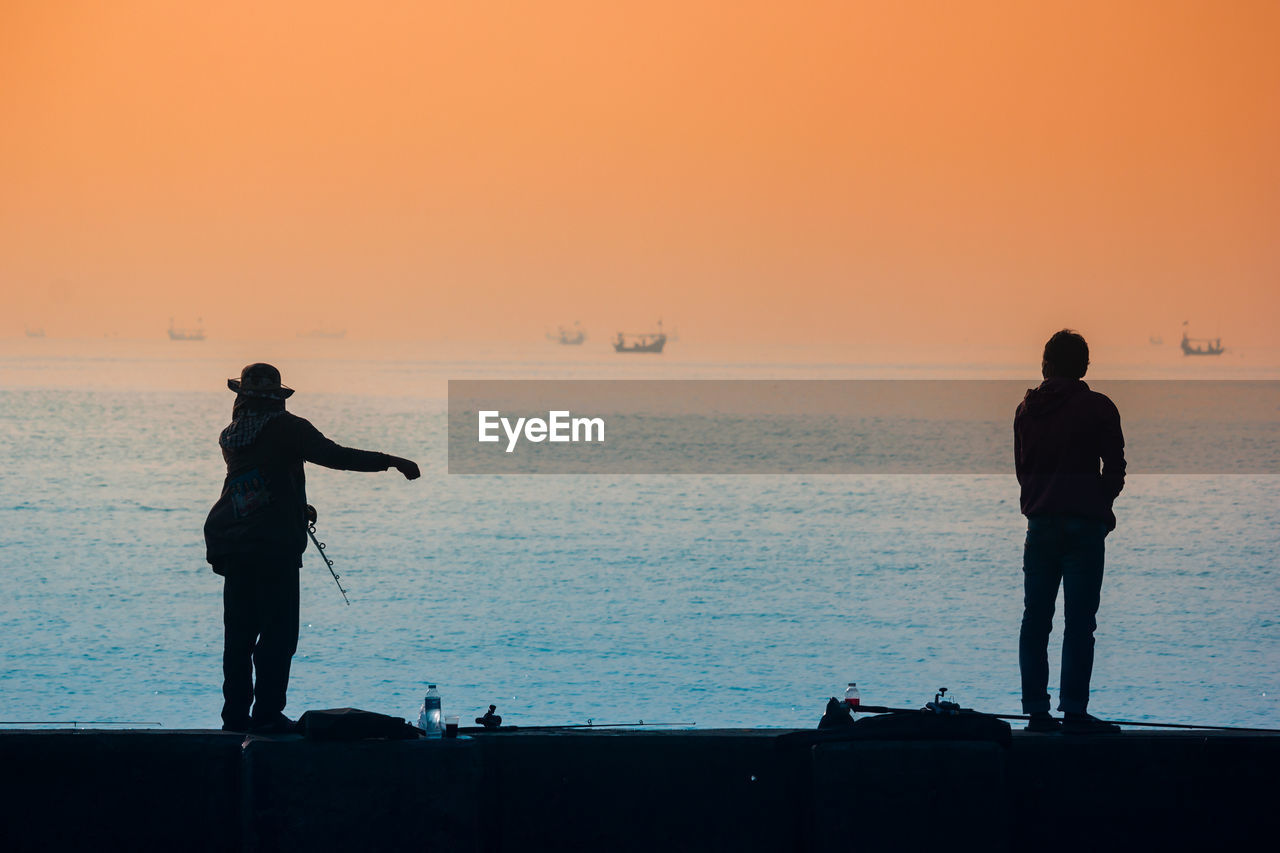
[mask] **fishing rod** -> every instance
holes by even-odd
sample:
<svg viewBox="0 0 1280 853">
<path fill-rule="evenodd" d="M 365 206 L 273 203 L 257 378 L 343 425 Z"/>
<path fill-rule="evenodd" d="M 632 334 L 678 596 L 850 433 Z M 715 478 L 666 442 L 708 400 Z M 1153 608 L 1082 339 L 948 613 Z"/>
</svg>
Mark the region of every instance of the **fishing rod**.
<svg viewBox="0 0 1280 853">
<path fill-rule="evenodd" d="M 133 721 L 111 720 L 76 720 L 68 721 L 32 720 L 20 721 L 0 721 L 0 726 L 15 725 L 38 725 L 42 726 L 57 725 L 68 725 L 74 727 L 94 725 L 125 726 L 150 726 L 163 727 L 163 723 L 156 721 Z"/>
<path fill-rule="evenodd" d="M 945 715 L 983 716 L 1006 720 L 1016 720 L 1027 721 L 1031 719 L 1030 715 L 997 714 L 982 712 L 967 708 L 961 708 L 938 710 L 930 707 L 919 709 L 897 708 L 884 706 L 862 705 L 851 710 L 858 712 L 877 714 L 887 714 L 900 713 L 913 714 L 932 711 Z M 1141 721 L 1129 721 L 1108 719 L 1107 722 L 1125 726 L 1186 730 L 1191 729 L 1241 732 L 1252 733 L 1280 733 L 1280 729 L 1275 729 L 1223 726 L 1198 724 L 1165 723 Z"/>
<path fill-rule="evenodd" d="M 505 731 L 518 730 L 526 732 L 531 731 L 555 731 L 567 729 L 598 728 L 621 728 L 650 726 L 665 727 L 694 727 L 697 723 L 667 722 L 647 722 L 640 720 L 636 722 L 614 723 L 595 723 L 593 718 L 587 718 L 586 724 L 576 724 L 533 726 L 522 727 L 518 725 L 502 726 L 502 717 L 496 713 L 496 705 L 490 704 L 487 711 L 483 716 L 475 718 L 475 722 L 485 730 L 494 731 Z"/>
<path fill-rule="evenodd" d="M 517 730 L 522 732 L 539 731 L 557 731 L 571 729 L 591 729 L 645 727 L 683 727 L 690 728 L 696 726 L 696 723 L 674 722 L 648 722 L 641 720 L 636 722 L 614 723 L 596 723 L 589 721 L 584 724 L 551 725 L 531 726 L 508 725 L 495 728 L 482 727 L 491 731 L 502 731 Z"/>
<path fill-rule="evenodd" d="M 334 569 L 334 562 L 330 560 L 325 552 L 326 544 L 317 540 L 315 524 L 318 516 L 314 506 L 307 505 L 307 531 L 334 579 L 348 607 L 350 603 L 347 593 L 340 582 L 340 577 Z"/>
</svg>

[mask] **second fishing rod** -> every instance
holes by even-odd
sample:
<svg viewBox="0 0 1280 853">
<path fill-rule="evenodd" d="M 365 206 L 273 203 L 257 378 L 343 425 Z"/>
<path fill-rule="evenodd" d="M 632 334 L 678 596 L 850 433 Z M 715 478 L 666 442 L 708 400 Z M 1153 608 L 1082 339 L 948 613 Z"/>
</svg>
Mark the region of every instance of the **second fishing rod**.
<svg viewBox="0 0 1280 853">
<path fill-rule="evenodd" d="M 962 708 L 958 703 L 946 698 L 947 688 L 940 688 L 933 701 L 927 703 L 921 708 L 899 708 L 886 706 L 857 704 L 849 709 L 856 713 L 879 714 L 913 714 L 930 713 L 945 716 L 979 716 L 1005 720 L 1030 721 L 1032 716 L 1025 714 L 1004 714 L 983 712 L 970 708 Z M 1274 734 L 1280 733 L 1280 729 L 1215 725 L 1207 724 L 1122 720 L 1107 720 L 1115 725 L 1141 728 L 1180 730 L 1202 730 Z"/>
</svg>

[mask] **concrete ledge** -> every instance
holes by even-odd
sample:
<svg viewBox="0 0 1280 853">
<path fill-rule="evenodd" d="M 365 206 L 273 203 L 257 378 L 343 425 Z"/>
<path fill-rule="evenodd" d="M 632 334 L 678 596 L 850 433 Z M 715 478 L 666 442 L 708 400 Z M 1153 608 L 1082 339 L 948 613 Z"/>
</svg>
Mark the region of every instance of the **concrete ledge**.
<svg viewBox="0 0 1280 853">
<path fill-rule="evenodd" d="M 1275 769 L 1280 759 L 1280 736 L 1203 732 L 1126 732 L 1120 735 L 1074 738 L 1058 736 L 1017 736 L 1009 757 L 1011 811 L 1015 818 L 1014 833 L 1021 846 L 1033 846 L 1042 851 L 1185 849 L 1211 850 L 1236 849 L 1265 838 L 1275 838 L 1280 825 L 1277 807 L 1280 785 Z"/>
<path fill-rule="evenodd" d="M 368 741 L 345 743 L 312 743 L 299 739 L 248 738 L 243 749 L 241 813 L 245 851 L 381 850 L 458 851 L 479 851 L 480 751 L 473 740 Z"/>
<path fill-rule="evenodd" d="M 1015 733 L 1011 748 L 975 741 L 798 741 L 782 731 L 580 731 L 483 733 L 454 741 L 311 743 L 297 737 L 249 738 L 212 732 L 106 731 L 0 731 L 0 850 L 413 850 L 493 853 L 553 850 L 693 851 L 962 850 L 1226 850 L 1278 836 L 1280 736 L 1189 732 L 1076 737 Z"/>
<path fill-rule="evenodd" d="M 877 850 L 946 850 L 962 839 L 967 848 L 996 852 L 1010 849 L 1010 824 L 1006 788 L 1006 749 L 992 743 L 923 741 L 848 742 L 812 746 L 813 788 L 813 848 L 817 850 L 856 849 Z"/>
<path fill-rule="evenodd" d="M 571 850 L 599 851 L 788 850 L 795 848 L 795 806 L 792 797 L 797 772 L 774 747 L 774 731 L 655 732 L 564 732 L 477 735 L 485 754 L 485 790 L 494 798 L 485 806 L 485 849 L 490 851 Z"/>
<path fill-rule="evenodd" d="M 73 730 L 69 731 L 0 731 L 0 850 L 167 850 L 228 851 L 240 849 L 239 800 L 242 737 L 218 732 Z"/>
</svg>

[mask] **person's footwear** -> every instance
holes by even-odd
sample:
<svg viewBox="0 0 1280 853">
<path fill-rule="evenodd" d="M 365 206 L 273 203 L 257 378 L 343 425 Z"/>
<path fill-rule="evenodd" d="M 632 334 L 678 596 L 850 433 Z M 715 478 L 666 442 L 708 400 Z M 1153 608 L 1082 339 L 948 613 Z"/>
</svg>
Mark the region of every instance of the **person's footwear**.
<svg viewBox="0 0 1280 853">
<path fill-rule="evenodd" d="M 1094 734 L 1117 733 L 1122 730 L 1119 725 L 1096 718 L 1086 713 L 1075 713 L 1069 712 L 1064 715 L 1063 728 L 1064 733 L 1075 734 Z"/>
<path fill-rule="evenodd" d="M 1033 712 L 1025 729 L 1026 731 L 1043 733 L 1056 733 L 1061 731 L 1063 727 L 1063 723 L 1048 712 L 1044 712 Z"/>
<path fill-rule="evenodd" d="M 270 735 L 277 734 L 290 734 L 296 732 L 296 723 L 280 713 L 264 720 L 254 718 L 248 730 L 252 734 Z"/>
<path fill-rule="evenodd" d="M 228 712 L 225 708 L 222 715 L 223 723 L 220 729 L 225 732 L 245 733 L 249 731 L 251 726 L 251 719 L 247 709 L 242 715 L 234 712 Z"/>
</svg>

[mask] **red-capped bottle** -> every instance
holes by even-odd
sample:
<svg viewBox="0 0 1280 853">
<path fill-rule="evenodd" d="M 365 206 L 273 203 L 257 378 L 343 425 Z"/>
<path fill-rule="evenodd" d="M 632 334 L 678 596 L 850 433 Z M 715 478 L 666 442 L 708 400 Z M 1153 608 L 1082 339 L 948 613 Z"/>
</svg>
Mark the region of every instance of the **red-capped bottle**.
<svg viewBox="0 0 1280 853">
<path fill-rule="evenodd" d="M 844 700 L 846 705 L 851 711 L 856 713 L 859 709 L 860 705 L 860 695 L 855 682 L 849 682 L 844 695 Z"/>
</svg>

